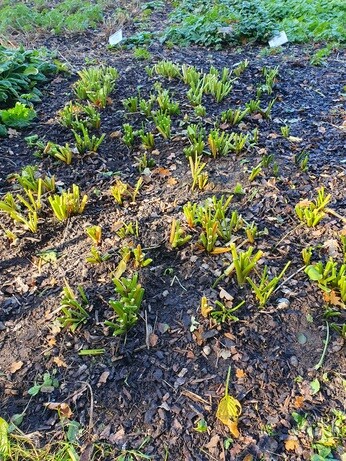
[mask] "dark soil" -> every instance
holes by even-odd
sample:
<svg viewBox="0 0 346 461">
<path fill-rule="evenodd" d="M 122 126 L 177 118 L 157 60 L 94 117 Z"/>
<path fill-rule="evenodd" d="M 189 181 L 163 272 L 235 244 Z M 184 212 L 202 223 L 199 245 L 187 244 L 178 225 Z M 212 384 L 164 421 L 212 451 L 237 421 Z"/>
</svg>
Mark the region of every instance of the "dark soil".
<svg viewBox="0 0 346 461">
<path fill-rule="evenodd" d="M 308 460 L 312 454 L 311 441 L 302 431 L 292 452 L 284 444 L 294 433 L 293 412 L 307 413 L 314 421 L 328 418 L 332 409 L 345 409 L 345 351 L 342 339 L 333 329 L 322 369 L 314 370 L 321 356 L 326 335 L 325 304 L 321 291 L 303 274 L 301 250 L 309 245 L 315 248 L 313 260 L 326 259 L 333 248 L 324 242 L 336 241 L 345 222 L 329 213 L 315 229 L 300 226 L 293 207 L 301 200 L 315 198 L 317 188 L 323 185 L 332 196 L 330 208 L 345 217 L 346 155 L 345 131 L 340 128 L 346 116 L 343 88 L 346 79 L 345 54 L 335 51 L 320 68 L 310 64 L 311 48 L 287 45 L 281 54 L 263 57 L 257 47 L 213 51 L 195 48 L 167 50 L 156 44 L 151 46 L 152 61 L 136 61 L 130 51 L 108 51 L 101 36 L 87 35 L 77 38 L 45 39 L 45 44 L 58 51 L 76 70 L 85 66 L 85 58 L 116 67 L 120 76 L 108 107 L 102 111 L 101 130 L 107 135 L 97 155 L 74 159 L 71 167 L 48 158 L 35 158 L 23 139 L 31 133 L 60 144 L 73 143 L 73 133 L 60 125 L 56 112 L 74 97 L 71 85 L 78 77 L 60 75 L 43 89 L 43 102 L 37 106 L 38 120 L 31 128 L 1 140 L 0 191 L 2 195 L 16 187 L 8 175 L 29 164 L 37 164 L 41 172 L 54 174 L 62 189 L 77 183 L 89 199 L 84 213 L 59 224 L 46 207 L 37 235 L 16 228 L 18 242 L 12 246 L 3 234 L 1 239 L 0 414 L 6 419 L 25 410 L 23 432 L 52 431 L 60 425 L 57 413 L 44 407 L 45 402 L 68 402 L 78 422 L 93 429 L 94 441 L 105 441 L 118 448 L 137 448 L 147 435 L 151 438 L 142 450 L 156 460 L 222 460 L 265 459 Z M 260 129 L 259 144 L 240 155 L 214 159 L 206 157 L 209 184 L 206 191 L 191 192 L 190 169 L 182 149 L 188 145 L 182 121 L 187 113 L 190 123 L 198 122 L 186 97 L 184 84 L 148 76 L 144 68 L 164 58 L 208 70 L 210 66 L 231 68 L 241 60 L 249 59 L 249 67 L 235 84 L 232 93 L 220 105 L 205 97 L 208 114 L 204 122 L 207 132 L 212 129 L 216 115 L 229 107 L 241 106 L 254 97 L 263 66 L 279 67 L 279 76 L 273 94 L 262 97 L 264 106 L 276 96 L 271 120 L 248 116 L 242 130 Z M 173 217 L 183 222 L 182 206 L 188 201 L 203 203 L 209 196 L 229 196 L 238 182 L 242 184 L 246 194 L 234 197 L 231 208 L 269 234 L 257 237 L 255 247 L 265 252 L 259 266 L 268 265 L 272 274 L 279 273 L 288 260 L 292 262 L 283 280 L 290 278 L 271 298 L 262 311 L 248 286 L 240 290 L 233 275 L 211 288 L 231 259 L 228 254 L 210 255 L 199 248 L 197 231 L 190 243 L 174 251 L 167 242 Z M 156 134 L 155 168 L 146 177 L 135 204 L 126 202 L 122 208 L 116 204 L 108 190 L 118 176 L 133 186 L 139 177 L 136 157 L 142 156 L 142 148 L 128 149 L 116 134 L 126 122 L 140 128 L 143 116 L 126 114 L 120 100 L 140 92 L 146 99 L 153 90 L 153 81 L 161 81 L 181 105 L 181 114 L 173 118 L 172 141 L 166 141 Z M 102 323 L 112 315 L 108 300 L 114 296 L 112 277 L 120 259 L 120 247 L 141 245 L 152 264 L 140 270 L 140 281 L 145 290 L 140 322 L 125 337 L 115 337 Z M 57 323 L 60 294 L 66 280 L 74 290 L 81 284 L 90 300 L 90 320 L 75 332 L 61 329 Z M 217 405 L 224 392 L 224 385 L 229 365 L 232 370 L 230 393 L 241 402 L 240 435 L 226 450 L 224 443 L 231 435 L 215 417 Z M 216 325 L 201 316 L 199 307 L 202 295 L 214 301 L 225 295 L 223 289 L 237 301 L 246 300 L 237 314 L 239 321 Z M 84 262 L 91 245 L 84 228 L 97 224 L 103 227 L 101 251 L 111 253 L 111 259 L 97 266 Z M 28 389 L 48 371 L 59 380 L 58 389 L 29 398 Z M 248 180 L 249 173 L 265 154 L 273 154 L 278 166 L 278 176 L 273 175 L 272 167 L 265 168 L 253 183 Z M 115 222 L 139 222 L 139 236 L 120 240 L 115 231 Z M 37 253 L 54 248 L 60 256 L 56 264 L 38 265 Z M 304 150 L 310 153 L 308 172 L 302 172 L 293 157 Z M 79 357 L 79 350 L 105 348 L 105 354 L 92 357 Z M 290 141 L 281 136 L 280 127 L 286 124 L 291 127 L 290 135 L 301 139 Z M 207 420 L 208 432 L 200 433 L 194 429 L 201 418 Z M 314 395 L 309 383 L 318 377 L 321 391 Z M 13 229 L 13 223 L 2 213 L 2 226 Z M 335 255 L 341 260 L 340 246 Z M 239 231 L 238 242 L 245 237 Z"/>
</svg>

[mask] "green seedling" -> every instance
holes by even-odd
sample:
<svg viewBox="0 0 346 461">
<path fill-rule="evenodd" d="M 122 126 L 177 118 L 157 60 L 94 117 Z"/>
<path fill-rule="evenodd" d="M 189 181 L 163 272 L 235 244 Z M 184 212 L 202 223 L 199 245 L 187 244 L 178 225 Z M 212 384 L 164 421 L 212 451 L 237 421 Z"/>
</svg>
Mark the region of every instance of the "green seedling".
<svg viewBox="0 0 346 461">
<path fill-rule="evenodd" d="M 258 99 L 254 100 L 251 100 L 245 104 L 246 109 L 248 109 L 248 113 L 251 114 L 256 113 L 260 111 L 260 100 Z"/>
<path fill-rule="evenodd" d="M 313 253 L 313 247 L 306 247 L 301 251 L 301 255 L 304 263 L 307 267 L 310 264 L 312 255 Z"/>
<path fill-rule="evenodd" d="M 211 94 L 219 104 L 231 91 L 233 87 L 232 82 L 229 81 L 225 83 L 219 80 L 216 75 L 212 75 L 208 74 L 205 79 L 205 83 L 202 91 L 206 94 Z"/>
<path fill-rule="evenodd" d="M 257 176 L 261 173 L 262 169 L 262 163 L 260 162 L 257 166 L 253 167 L 253 168 L 250 173 L 248 177 L 248 180 L 251 182 L 255 180 Z"/>
<path fill-rule="evenodd" d="M 85 193 L 81 199 L 78 185 L 72 184 L 72 191 L 62 192 L 61 195 L 55 195 L 48 198 L 50 204 L 56 218 L 60 221 L 66 220 L 71 216 L 77 214 L 82 214 L 88 199 L 88 197 Z"/>
<path fill-rule="evenodd" d="M 119 205 L 122 205 L 123 203 L 124 198 L 129 196 L 129 192 L 128 190 L 129 186 L 125 183 L 123 182 L 119 179 L 117 179 L 115 185 L 114 185 L 110 188 L 110 192 L 113 196 L 116 201 Z"/>
<path fill-rule="evenodd" d="M 155 96 L 153 96 L 148 100 L 141 99 L 139 102 L 139 109 L 140 113 L 148 117 L 152 114 L 153 108 L 153 104 L 155 100 Z"/>
<path fill-rule="evenodd" d="M 186 219 L 187 223 L 190 228 L 193 228 L 200 222 L 198 208 L 198 204 L 189 202 L 183 206 L 183 212 Z"/>
<path fill-rule="evenodd" d="M 258 228 L 254 222 L 251 222 L 253 223 L 247 225 L 245 228 L 245 232 L 248 240 L 250 244 L 253 244 L 257 235 Z"/>
<path fill-rule="evenodd" d="M 111 256 L 109 253 L 106 253 L 102 254 L 96 247 L 92 246 L 90 250 L 90 254 L 86 257 L 86 262 L 90 263 L 91 264 L 99 264 L 108 260 L 112 257 Z"/>
<path fill-rule="evenodd" d="M 233 190 L 233 194 L 238 195 L 244 195 L 245 193 L 245 192 L 241 183 L 237 183 L 234 188 Z"/>
<path fill-rule="evenodd" d="M 207 112 L 206 111 L 206 107 L 200 104 L 201 105 L 197 105 L 194 109 L 194 112 L 197 117 L 205 117 Z"/>
<path fill-rule="evenodd" d="M 131 147 L 134 145 L 136 132 L 135 132 L 133 128 L 130 124 L 126 123 L 127 124 L 123 124 L 123 132 L 122 139 L 126 146 Z"/>
<path fill-rule="evenodd" d="M 82 324 L 86 323 L 90 316 L 86 308 L 90 304 L 84 290 L 81 286 L 77 287 L 80 299 L 78 300 L 76 295 L 71 288 L 66 280 L 64 289 L 63 287 L 62 298 L 60 304 L 60 311 L 61 315 L 58 319 L 61 325 L 65 328 L 69 328 L 71 332 L 75 332 L 78 327 Z"/>
<path fill-rule="evenodd" d="M 306 200 L 298 203 L 295 207 L 295 211 L 300 221 L 304 223 L 309 227 L 314 227 L 322 220 L 325 215 L 324 210 L 326 206 L 327 206 L 331 199 L 331 195 L 329 194 L 325 196 L 324 188 L 322 186 L 318 191 L 317 198 L 313 202 Z"/>
<path fill-rule="evenodd" d="M 232 322 L 236 322 L 240 319 L 234 315 L 234 312 L 241 308 L 245 303 L 245 301 L 241 301 L 238 305 L 230 307 L 226 307 L 224 304 L 217 300 L 215 302 L 215 306 L 211 312 L 210 311 L 210 316 L 217 322 L 215 323 L 221 324 L 232 321 Z"/>
<path fill-rule="evenodd" d="M 150 258 L 145 259 L 145 253 L 143 253 L 142 248 L 140 244 L 138 244 L 136 248 L 132 250 L 132 253 L 134 257 L 134 267 L 136 268 L 145 267 L 149 265 L 153 260 Z"/>
<path fill-rule="evenodd" d="M 276 81 L 276 79 L 279 73 L 279 69 L 278 67 L 272 68 L 263 67 L 262 72 L 265 78 L 265 84 L 260 87 L 262 91 L 266 92 L 268 95 L 272 94 L 274 85 Z"/>
<path fill-rule="evenodd" d="M 140 187 L 141 187 L 143 182 L 143 178 L 141 177 L 140 177 L 137 182 L 134 188 L 131 187 L 127 184 L 118 179 L 116 180 L 116 184 L 111 187 L 110 190 L 111 193 L 119 205 L 122 205 L 125 198 L 131 198 L 133 203 L 136 201 L 136 198 L 139 192 Z"/>
<path fill-rule="evenodd" d="M 133 96 L 135 97 L 130 97 L 126 99 L 123 100 L 122 103 L 124 107 L 127 111 L 131 113 L 135 113 L 139 111 L 139 96 Z"/>
<path fill-rule="evenodd" d="M 213 251 L 218 237 L 219 222 L 209 217 L 209 219 L 205 217 L 203 224 L 203 229 L 204 229 L 200 235 L 200 237 L 199 241 L 206 251 L 209 253 Z"/>
<path fill-rule="evenodd" d="M 12 177 L 16 179 L 23 189 L 31 190 L 31 191 L 36 193 L 40 190 L 43 192 L 53 192 L 55 189 L 55 176 L 49 176 L 39 177 L 37 171 L 37 167 L 29 165 L 22 169 L 21 174 L 13 174 Z"/>
<path fill-rule="evenodd" d="M 98 150 L 105 137 L 105 133 L 98 137 L 94 135 L 90 136 L 89 132 L 87 127 L 82 124 L 80 126 L 81 134 L 74 130 L 72 130 L 75 138 L 76 147 L 79 153 L 82 155 L 86 153 L 96 153 Z"/>
<path fill-rule="evenodd" d="M 190 102 L 193 106 L 199 106 L 201 105 L 204 92 L 205 84 L 205 75 L 204 77 L 199 79 L 196 83 L 191 84 L 189 89 L 186 95 Z"/>
<path fill-rule="evenodd" d="M 147 154 L 145 153 L 140 157 L 135 157 L 137 164 L 136 164 L 140 173 L 142 173 L 145 169 L 149 169 L 153 168 L 156 164 L 155 160 L 152 158 L 148 158 Z"/>
<path fill-rule="evenodd" d="M 52 157 L 61 161 L 69 165 L 71 164 L 73 157 L 73 152 L 69 144 L 67 143 L 63 146 L 56 144 L 52 142 L 48 142 L 43 152 L 43 154 L 52 156 Z"/>
<path fill-rule="evenodd" d="M 179 66 L 171 61 L 167 60 L 163 60 L 158 63 L 154 65 L 154 72 L 158 75 L 168 78 L 170 80 L 177 78 L 180 78 L 180 70 Z"/>
<path fill-rule="evenodd" d="M 169 115 L 167 115 L 161 111 L 154 114 L 153 115 L 153 119 L 157 129 L 164 139 L 169 139 L 171 136 L 171 119 Z"/>
<path fill-rule="evenodd" d="M 310 265 L 305 268 L 305 272 L 312 281 L 317 281 L 319 288 L 328 293 L 332 290 L 337 290 L 340 294 L 340 296 L 343 302 L 346 302 L 346 264 L 342 264 L 339 268 L 337 262 L 334 261 L 333 258 L 329 258 L 329 259 L 324 265 L 321 261 L 313 265 Z"/>
<path fill-rule="evenodd" d="M 280 129 L 281 133 L 284 138 L 288 138 L 290 134 L 290 127 L 287 125 L 283 125 L 285 126 L 281 126 Z"/>
<path fill-rule="evenodd" d="M 155 142 L 153 133 L 149 132 L 147 133 L 141 133 L 140 136 L 143 148 L 150 151 L 154 149 L 155 147 Z"/>
<path fill-rule="evenodd" d="M 212 156 L 215 158 L 220 155 L 224 156 L 231 152 L 233 147 L 233 143 L 232 142 L 234 137 L 234 133 L 228 134 L 224 132 L 220 132 L 220 130 L 216 129 L 210 132 L 208 138 L 208 142 Z"/>
<path fill-rule="evenodd" d="M 224 124 L 226 122 L 232 126 L 235 125 L 239 124 L 246 116 L 249 112 L 249 108 L 245 108 L 243 111 L 239 109 L 229 109 L 221 113 L 221 120 Z"/>
<path fill-rule="evenodd" d="M 194 160 L 190 155 L 189 160 L 191 173 L 193 182 L 191 188 L 192 192 L 197 187 L 201 190 L 203 190 L 207 184 L 208 182 L 208 173 L 204 172 L 203 171 L 206 165 L 206 163 L 202 162 L 202 156 L 196 156 Z"/>
<path fill-rule="evenodd" d="M 273 106 L 276 101 L 276 97 L 269 102 L 267 107 L 265 108 L 260 108 L 260 114 L 266 119 L 271 119 L 271 113 Z"/>
<path fill-rule="evenodd" d="M 341 243 L 342 249 L 343 258 L 343 262 L 346 263 L 346 233 L 344 230 L 345 233 L 342 233 L 339 235 Z"/>
<path fill-rule="evenodd" d="M 181 78 L 184 83 L 187 84 L 192 87 L 196 87 L 199 81 L 201 76 L 200 72 L 193 66 L 189 66 L 185 64 L 183 64 L 181 68 Z"/>
<path fill-rule="evenodd" d="M 118 279 L 114 278 L 113 282 L 115 286 L 115 292 L 119 295 L 118 300 L 110 300 L 109 303 L 116 316 L 116 321 L 105 321 L 105 325 L 110 327 L 113 331 L 113 336 L 124 334 L 137 323 L 139 316 L 139 312 L 144 294 L 144 290 L 138 282 L 138 273 L 136 273 L 130 278 L 122 278 Z"/>
<path fill-rule="evenodd" d="M 249 64 L 249 62 L 246 58 L 244 61 L 242 61 L 239 63 L 237 65 L 232 71 L 232 72 L 236 77 L 240 77 L 240 76 L 247 68 Z"/>
<path fill-rule="evenodd" d="M 115 83 L 118 77 L 118 74 L 117 70 L 111 67 L 92 67 L 84 69 L 78 73 L 80 78 L 74 85 L 74 92 L 79 99 L 88 100 L 100 108 L 105 108 L 109 101 L 109 96 L 115 87 Z"/>
<path fill-rule="evenodd" d="M 140 60 L 149 60 L 151 57 L 151 55 L 149 51 L 145 48 L 135 48 L 133 52 L 133 56 L 137 59 Z"/>
<path fill-rule="evenodd" d="M 274 159 L 274 155 L 272 154 L 267 154 L 262 157 L 261 164 L 263 168 L 267 168 L 273 163 Z"/>
<path fill-rule="evenodd" d="M 98 129 L 100 128 L 101 120 L 100 114 L 94 106 L 88 101 L 88 105 L 84 106 L 78 103 L 74 103 L 70 102 L 66 104 L 64 108 L 59 111 L 58 114 L 60 118 L 60 123 L 64 126 L 68 128 L 79 129 L 80 123 L 84 124 L 88 127 Z"/>
<path fill-rule="evenodd" d="M 170 97 L 169 92 L 168 90 L 164 89 L 163 90 L 161 86 L 156 86 L 155 88 L 158 92 L 158 94 L 156 98 L 156 101 L 162 113 L 169 115 L 175 115 L 179 113 L 180 111 L 179 107 L 179 103 L 178 103 L 171 101 Z"/>
<path fill-rule="evenodd" d="M 218 234 L 223 241 L 227 242 L 231 241 L 233 234 L 243 227 L 244 223 L 244 222 L 240 214 L 236 210 L 231 213 L 231 217 L 230 218 L 226 217 L 219 222 Z"/>
<path fill-rule="evenodd" d="M 181 228 L 180 223 L 179 221 L 174 218 L 173 219 L 170 233 L 169 242 L 172 247 L 173 248 L 177 248 L 183 245 L 189 241 L 191 240 L 192 236 L 190 235 L 185 235 L 185 231 Z"/>
<path fill-rule="evenodd" d="M 301 171 L 305 172 L 308 170 L 308 166 L 309 158 L 310 154 L 309 153 L 305 151 L 301 151 L 295 155 L 294 160 L 295 164 L 301 169 Z"/>
<path fill-rule="evenodd" d="M 261 276 L 259 285 L 256 285 L 250 277 L 246 277 L 246 279 L 251 286 L 259 302 L 259 304 L 262 308 L 265 305 L 285 273 L 291 262 L 289 261 L 279 275 L 270 279 L 268 275 L 268 267 L 266 266 L 264 267 L 263 272 Z"/>
<path fill-rule="evenodd" d="M 94 244 L 98 245 L 101 243 L 102 235 L 102 230 L 101 226 L 95 225 L 96 226 L 91 226 L 85 229 L 87 234 L 91 239 L 94 243 Z"/>
<path fill-rule="evenodd" d="M 231 275 L 234 270 L 236 273 L 237 281 L 239 286 L 243 286 L 249 274 L 254 268 L 263 255 L 263 251 L 259 250 L 253 255 L 254 247 L 249 247 L 247 251 L 238 252 L 236 247 L 233 242 L 230 246 L 233 261 L 231 265 L 225 270 L 224 274 L 227 276 Z"/>
<path fill-rule="evenodd" d="M 128 224 L 124 223 L 122 223 L 122 226 L 116 232 L 119 237 L 123 239 L 124 238 L 129 235 L 136 235 L 138 238 L 139 234 L 139 230 L 138 221 L 135 222 L 135 228 L 132 222 Z"/>
<path fill-rule="evenodd" d="M 28 189 L 24 191 L 26 195 L 26 198 L 21 195 L 17 194 L 16 197 L 19 203 L 16 202 L 12 194 L 8 192 L 4 197 L 4 200 L 0 201 L 0 211 L 7 213 L 13 221 L 20 223 L 24 226 L 25 229 L 29 230 L 33 233 L 37 233 L 38 221 L 38 217 L 37 212 L 41 207 L 41 192 L 40 187 L 37 194 L 37 198 L 35 198 L 32 191 Z M 26 216 L 21 212 L 21 207 L 25 207 L 28 213 Z"/>
<path fill-rule="evenodd" d="M 51 393 L 56 389 L 59 387 L 59 381 L 47 371 L 47 372 L 44 373 L 42 378 L 42 382 L 40 383 L 35 382 L 33 386 L 28 390 L 28 394 L 31 396 L 35 396 L 39 394 L 40 392 L 45 393 Z"/>
<path fill-rule="evenodd" d="M 191 124 L 187 126 L 186 133 L 187 137 L 189 140 L 191 144 L 197 143 L 203 141 L 203 140 L 205 136 L 205 130 L 203 126 L 196 124 Z"/>
</svg>

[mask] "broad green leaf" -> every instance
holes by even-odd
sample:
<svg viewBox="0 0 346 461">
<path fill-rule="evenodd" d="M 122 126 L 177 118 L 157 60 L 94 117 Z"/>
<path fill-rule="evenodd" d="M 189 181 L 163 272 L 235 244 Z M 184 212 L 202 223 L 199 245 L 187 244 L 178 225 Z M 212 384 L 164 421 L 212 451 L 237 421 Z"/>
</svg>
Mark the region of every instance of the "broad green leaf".
<svg viewBox="0 0 346 461">
<path fill-rule="evenodd" d="M 313 265 L 310 265 L 306 267 L 305 272 L 311 280 L 316 281 L 320 280 L 324 277 L 323 276 Z"/>
<path fill-rule="evenodd" d="M 317 378 L 310 383 L 311 391 L 312 396 L 320 391 L 320 383 L 318 379 Z"/>
</svg>

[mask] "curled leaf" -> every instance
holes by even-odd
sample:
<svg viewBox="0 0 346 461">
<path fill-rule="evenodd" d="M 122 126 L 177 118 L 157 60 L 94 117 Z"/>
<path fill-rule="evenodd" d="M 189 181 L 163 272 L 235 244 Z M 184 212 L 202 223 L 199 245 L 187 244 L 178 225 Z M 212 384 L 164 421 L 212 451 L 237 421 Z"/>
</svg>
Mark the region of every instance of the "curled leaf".
<svg viewBox="0 0 346 461">
<path fill-rule="evenodd" d="M 204 295 L 201 299 L 201 303 L 200 307 L 201 311 L 201 315 L 206 318 L 207 318 L 209 314 L 213 309 L 212 307 L 208 305 L 208 301 L 206 297 Z"/>
</svg>

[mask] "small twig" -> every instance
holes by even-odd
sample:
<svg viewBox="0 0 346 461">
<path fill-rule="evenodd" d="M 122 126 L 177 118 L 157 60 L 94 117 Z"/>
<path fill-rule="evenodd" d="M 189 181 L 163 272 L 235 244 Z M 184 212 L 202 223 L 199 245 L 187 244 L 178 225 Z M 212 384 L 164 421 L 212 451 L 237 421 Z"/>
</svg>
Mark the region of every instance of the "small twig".
<svg viewBox="0 0 346 461">
<path fill-rule="evenodd" d="M 276 248 L 280 245 L 280 243 L 284 240 L 292 233 L 304 224 L 302 223 L 299 224 L 295 227 L 289 231 L 275 244 L 273 248 L 275 249 Z"/>
<path fill-rule="evenodd" d="M 181 283 L 179 279 L 175 274 L 170 284 L 170 286 L 173 286 L 175 280 L 176 280 L 183 290 L 187 292 L 187 290 Z"/>
<path fill-rule="evenodd" d="M 272 294 L 274 294 L 276 292 L 290 280 L 294 277 L 300 272 L 305 269 L 306 266 L 305 265 L 301 267 L 298 270 L 292 274 L 279 285 L 276 288 L 273 292 Z"/>
<path fill-rule="evenodd" d="M 315 366 L 314 369 L 317 370 L 322 367 L 323 363 L 326 353 L 329 342 L 329 324 L 330 323 L 326 322 L 327 331 L 326 336 L 326 338 L 324 342 L 324 348 L 321 357 L 319 361 Z"/>
<path fill-rule="evenodd" d="M 330 208 L 325 208 L 325 212 L 334 216 L 338 218 L 344 222 L 345 224 L 346 222 L 346 217 L 344 217 L 332 209 Z"/>
</svg>

